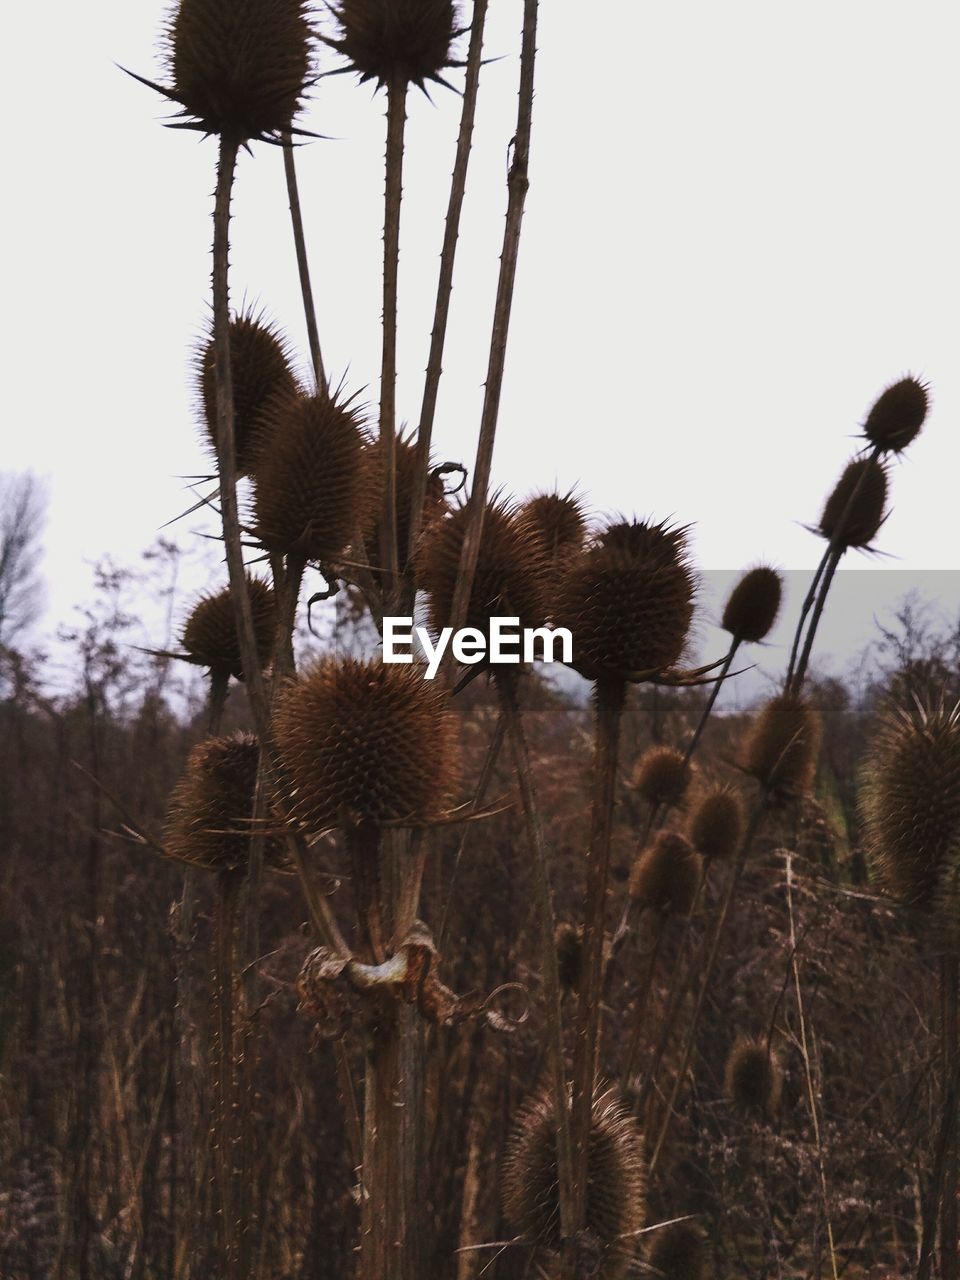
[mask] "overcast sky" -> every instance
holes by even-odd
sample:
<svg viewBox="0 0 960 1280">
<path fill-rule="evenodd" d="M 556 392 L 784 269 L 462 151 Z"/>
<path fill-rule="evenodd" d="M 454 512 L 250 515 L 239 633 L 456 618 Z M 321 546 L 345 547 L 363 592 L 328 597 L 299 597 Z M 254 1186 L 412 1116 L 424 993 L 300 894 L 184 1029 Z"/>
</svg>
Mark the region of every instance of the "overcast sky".
<svg viewBox="0 0 960 1280">
<path fill-rule="evenodd" d="M 960 467 L 960 192 L 958 166 L 960 9 L 948 0 L 685 3 L 547 0 L 542 5 L 529 195 L 493 479 L 516 492 L 579 485 L 594 508 L 695 522 L 697 559 L 706 569 L 733 569 L 762 557 L 788 569 L 814 565 L 823 545 L 805 530 L 856 444 L 852 438 L 877 392 L 908 370 L 929 379 L 935 404 L 924 433 L 894 476 L 894 511 L 881 536 L 887 566 L 909 571 L 957 568 L 956 488 Z M 131 560 L 188 501 L 177 477 L 203 470 L 189 358 L 207 318 L 214 142 L 163 128 L 164 104 L 114 67 L 115 61 L 157 78 L 156 38 L 164 8 L 149 0 L 19 6 L 3 50 L 8 195 L 4 207 L 4 470 L 30 468 L 50 477 L 51 503 L 46 537 L 49 627 L 89 590 L 88 562 L 106 551 Z M 302 123 L 328 136 L 297 154 L 326 365 L 376 402 L 378 390 L 384 100 L 344 75 L 321 81 Z M 473 461 L 502 228 L 508 144 L 515 126 L 521 0 L 491 0 L 477 127 L 436 434 L 438 456 Z M 417 420 L 460 99 L 441 90 L 411 97 L 402 238 L 399 415 Z M 233 294 L 260 303 L 306 351 L 279 150 L 261 145 L 241 161 L 235 201 Z M 186 546 L 199 525 L 195 517 L 174 527 Z"/>
</svg>

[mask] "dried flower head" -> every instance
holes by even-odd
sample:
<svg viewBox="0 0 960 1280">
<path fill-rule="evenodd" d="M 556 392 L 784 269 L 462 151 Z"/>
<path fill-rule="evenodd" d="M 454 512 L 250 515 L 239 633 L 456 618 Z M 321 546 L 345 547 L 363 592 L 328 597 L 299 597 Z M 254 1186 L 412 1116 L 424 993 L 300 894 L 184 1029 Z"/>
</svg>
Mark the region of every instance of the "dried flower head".
<svg viewBox="0 0 960 1280">
<path fill-rule="evenodd" d="M 233 394 L 236 469 L 239 475 L 247 475 L 254 469 L 262 439 L 263 415 L 273 398 L 280 394 L 290 394 L 296 392 L 296 380 L 291 369 L 289 353 L 284 337 L 259 315 L 248 311 L 232 318 L 229 330 L 231 375 Z M 212 335 L 204 344 L 196 360 L 198 395 L 205 431 L 215 456 L 217 451 L 217 411 L 215 345 Z"/>
<path fill-rule="evenodd" d="M 772 698 L 760 711 L 747 734 L 742 763 L 744 770 L 759 781 L 773 796 L 786 799 L 803 795 L 810 790 L 816 771 L 821 733 L 820 718 L 806 700 L 794 694 L 785 693 Z"/>
<path fill-rule="evenodd" d="M 417 447 L 413 441 L 398 436 L 396 443 L 396 505 L 398 553 L 400 573 L 404 572 L 407 566 L 411 523 L 411 507 L 417 464 Z M 367 454 L 378 498 L 377 502 L 371 505 L 364 527 L 364 546 L 368 564 L 376 569 L 381 566 L 379 533 L 384 476 L 383 451 L 379 438 L 367 445 Z M 444 515 L 448 508 L 442 476 L 429 470 L 420 530 L 427 529 Z"/>
<path fill-rule="evenodd" d="M 884 464 L 876 458 L 868 457 L 854 460 L 848 464 L 826 502 L 820 520 L 818 531 L 823 538 L 843 548 L 868 548 L 885 520 L 888 491 L 888 477 Z"/>
<path fill-rule="evenodd" d="M 630 1113 L 614 1089 L 599 1090 L 594 1097 L 587 1163 L 587 1187 L 585 1228 L 596 1239 L 600 1250 L 599 1268 L 592 1273 L 601 1280 L 619 1280 L 628 1275 L 645 1218 L 645 1168 L 641 1135 Z M 559 1197 L 556 1151 L 556 1124 L 553 1100 L 541 1092 L 522 1106 L 503 1161 L 502 1196 L 505 1215 L 511 1226 L 540 1250 L 552 1252 L 560 1246 Z"/>
<path fill-rule="evenodd" d="M 863 769 L 860 798 L 865 847 L 871 870 L 881 887 L 898 901 L 931 913 L 937 941 L 951 949 L 960 944 L 960 896 L 957 891 L 960 874 L 960 708 L 947 709 L 942 703 L 931 710 L 918 702 L 887 708 L 881 716 Z"/>
<path fill-rule="evenodd" d="M 689 838 L 694 848 L 705 859 L 730 859 L 736 854 L 743 834 L 744 826 L 743 806 L 737 793 L 727 786 L 717 786 L 703 796 L 692 813 L 689 825 Z"/>
<path fill-rule="evenodd" d="M 476 569 L 464 625 L 488 633 L 491 618 L 496 616 L 519 617 L 521 627 L 541 626 L 544 617 L 543 548 L 531 523 L 518 510 L 496 500 L 486 507 Z M 431 624 L 437 631 L 450 624 L 461 553 L 467 526 L 469 506 L 463 505 L 425 531 L 417 555 L 417 584 L 428 594 Z"/>
<path fill-rule="evenodd" d="M 701 860 L 687 839 L 677 831 L 661 831 L 640 854 L 632 867 L 628 884 L 629 896 L 642 908 L 669 914 L 688 915 L 693 907 L 700 878 Z"/>
<path fill-rule="evenodd" d="M 670 747 L 654 745 L 648 748 L 639 759 L 634 770 L 633 787 L 652 806 L 666 805 L 676 806 L 683 798 L 689 785 L 692 774 L 692 768 L 684 753 Z"/>
<path fill-rule="evenodd" d="M 271 551 L 294 554 L 308 561 L 329 562 L 341 555 L 376 504 L 376 482 L 369 460 L 361 418 L 349 405 L 324 396 L 282 395 L 274 399 L 264 417 L 264 441 L 255 474 L 255 529 L 261 543 Z"/>
<path fill-rule="evenodd" d="M 362 824 L 408 823 L 415 826 L 438 818 L 443 812 L 457 781 L 457 730 L 446 696 L 425 679 L 417 667 L 348 660 L 340 661 L 324 660 L 283 691 L 274 718 L 274 732 L 294 816 L 314 832 L 336 826 L 349 829 Z"/>
<path fill-rule="evenodd" d="M 663 1280 L 705 1280 L 707 1264 L 707 1248 L 702 1232 L 691 1221 L 681 1221 L 672 1223 L 653 1232 L 646 1259 L 653 1276 Z"/>
<path fill-rule="evenodd" d="M 219 134 L 239 144 L 255 139 L 275 140 L 283 131 L 290 129 L 301 103 L 311 71 L 311 32 L 305 0 L 180 0 L 169 22 L 164 39 L 167 68 L 172 82 L 169 87 L 150 85 L 180 106 L 183 119 L 176 127 L 193 128 L 209 134 Z"/>
<path fill-rule="evenodd" d="M 572 492 L 562 495 L 556 492 L 544 492 L 534 496 L 523 503 L 522 512 L 533 526 L 543 545 L 547 561 L 553 573 L 571 557 L 582 550 L 587 536 L 587 520 L 582 500 Z"/>
<path fill-rule="evenodd" d="M 339 27 L 338 38 L 325 41 L 339 51 L 362 81 L 374 79 L 380 87 L 395 81 L 424 87 L 426 81 L 443 82 L 440 74 L 445 68 L 455 65 L 450 56 L 451 45 L 458 34 L 457 8 L 453 0 L 341 0 L 333 11 Z"/>
<path fill-rule="evenodd" d="M 758 566 L 746 572 L 740 579 L 729 596 L 724 609 L 721 625 L 737 642 L 757 643 L 765 639 L 775 623 L 780 608 L 782 595 L 782 577 L 775 569 L 765 566 Z"/>
<path fill-rule="evenodd" d="M 209 668 L 214 675 L 231 676 L 243 681 L 244 674 L 236 625 L 234 604 L 228 588 L 217 593 L 202 597 L 191 611 L 182 632 L 182 645 L 193 661 Z M 272 657 L 277 627 L 276 601 L 272 588 L 260 578 L 247 575 L 247 586 L 253 620 L 253 627 L 257 653 L 261 669 L 268 666 Z"/>
<path fill-rule="evenodd" d="M 783 1082 L 783 1072 L 778 1056 L 774 1051 L 768 1051 L 766 1041 L 749 1038 L 741 1038 L 736 1041 L 728 1057 L 725 1070 L 725 1092 L 732 1103 L 740 1109 L 758 1111 L 769 1116 L 778 1109 Z"/>
<path fill-rule="evenodd" d="M 591 679 L 603 676 L 641 678 L 659 673 L 675 664 L 683 652 L 693 612 L 695 584 L 686 549 L 686 529 L 641 522 L 617 522 L 607 527 L 580 556 L 574 559 L 560 580 L 554 614 L 557 624 L 569 628 L 573 637 L 575 666 Z"/>
<path fill-rule="evenodd" d="M 579 988 L 582 968 L 582 950 L 583 934 L 582 929 L 568 922 L 561 922 L 556 926 L 555 939 L 560 984 L 563 989 L 575 991 Z"/>
<path fill-rule="evenodd" d="M 196 745 L 190 753 L 185 771 L 171 795 L 163 842 L 167 856 L 182 862 L 208 869 L 222 871 L 245 868 L 249 856 L 259 755 L 258 742 L 252 734 L 237 734 L 230 736 L 209 738 Z M 281 866 L 285 863 L 282 841 L 272 836 L 265 843 L 265 859 L 268 865 Z"/>
<path fill-rule="evenodd" d="M 920 432 L 929 408 L 928 385 L 909 375 L 885 389 L 872 407 L 863 426 L 863 436 L 874 447 L 887 452 L 900 453 L 910 445 Z"/>
</svg>

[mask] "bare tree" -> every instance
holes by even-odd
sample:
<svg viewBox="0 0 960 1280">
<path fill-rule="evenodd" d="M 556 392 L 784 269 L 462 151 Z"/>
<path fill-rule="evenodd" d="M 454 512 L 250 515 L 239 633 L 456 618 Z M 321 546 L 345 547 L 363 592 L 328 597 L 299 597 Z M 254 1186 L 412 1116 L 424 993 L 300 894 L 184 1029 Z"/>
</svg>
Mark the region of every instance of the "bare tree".
<svg viewBox="0 0 960 1280">
<path fill-rule="evenodd" d="M 47 496 L 43 482 L 30 472 L 20 473 L 0 473 L 0 645 L 8 645 L 38 617 L 41 604 L 41 585 L 39 566 L 41 556 L 40 537 L 46 514 Z"/>
</svg>

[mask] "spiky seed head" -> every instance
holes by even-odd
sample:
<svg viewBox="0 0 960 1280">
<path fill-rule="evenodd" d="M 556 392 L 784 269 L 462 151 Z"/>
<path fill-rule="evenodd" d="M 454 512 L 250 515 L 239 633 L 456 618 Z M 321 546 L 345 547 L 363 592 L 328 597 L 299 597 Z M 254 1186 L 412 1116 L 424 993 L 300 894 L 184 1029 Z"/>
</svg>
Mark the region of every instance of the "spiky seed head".
<svg viewBox="0 0 960 1280">
<path fill-rule="evenodd" d="M 636 676 L 661 672 L 676 663 L 683 651 L 692 617 L 695 584 L 686 549 L 686 529 L 660 524 L 621 521 L 609 525 L 582 554 L 574 558 L 560 579 L 554 616 L 558 625 L 569 628 L 573 637 L 575 666 L 591 678 Z"/>
<path fill-rule="evenodd" d="M 464 625 L 487 633 L 493 616 L 519 617 L 522 628 L 542 625 L 544 615 L 544 555 L 542 546 L 531 523 L 517 510 L 502 502 L 494 501 L 486 507 L 477 566 Z M 417 584 L 428 594 L 431 624 L 437 631 L 450 624 L 461 553 L 466 532 L 469 506 L 463 505 L 425 531 L 417 555 Z"/>
<path fill-rule="evenodd" d="M 404 573 L 408 560 L 411 520 L 411 505 L 417 465 L 417 448 L 412 440 L 396 438 L 396 506 L 399 570 Z M 364 528 L 364 546 L 368 564 L 376 569 L 381 567 L 379 532 L 384 484 L 383 450 L 380 440 L 376 439 L 367 446 L 367 454 L 379 501 L 370 507 Z M 442 476 L 429 470 L 423 508 L 421 530 L 428 528 L 445 514 L 448 508 Z"/>
<path fill-rule="evenodd" d="M 585 1229 L 597 1240 L 601 1253 L 598 1270 L 592 1272 L 600 1280 L 619 1280 L 628 1275 L 636 1252 L 637 1236 L 645 1224 L 645 1167 L 642 1138 L 631 1115 L 615 1089 L 598 1089 L 593 1101 L 587 1161 Z M 540 1250 L 553 1252 L 561 1245 L 556 1147 L 556 1123 L 553 1099 L 540 1092 L 522 1106 L 505 1153 L 502 1174 L 502 1198 L 505 1216 L 512 1227 Z"/>
<path fill-rule="evenodd" d="M 361 417 L 347 405 L 325 396 L 292 395 L 276 396 L 264 417 L 264 441 L 256 470 L 254 504 L 256 533 L 263 545 L 273 552 L 295 554 L 309 561 L 329 562 L 341 555 L 376 504 L 376 482 L 365 447 L 365 437 Z"/>
<path fill-rule="evenodd" d="M 182 862 L 212 870 L 223 871 L 245 867 L 249 858 L 259 755 L 258 740 L 251 734 L 236 734 L 231 736 L 209 738 L 196 745 L 191 752 L 183 775 L 172 793 L 164 832 L 163 845 L 167 856 Z M 285 865 L 282 842 L 272 836 L 265 843 L 265 858 L 269 865 Z"/>
<path fill-rule="evenodd" d="M 338 38 L 326 42 L 339 51 L 363 81 L 375 80 L 380 87 L 396 80 L 423 88 L 426 81 L 440 81 L 442 71 L 451 64 L 451 46 L 458 31 L 457 7 L 452 0 L 342 0 L 332 9 L 339 26 Z"/>
<path fill-rule="evenodd" d="M 274 138 L 289 128 L 300 107 L 311 68 L 311 32 L 305 0 L 180 0 L 166 29 L 166 60 L 173 85 L 165 93 L 179 103 L 190 125 L 210 134 L 221 134 L 238 144 L 261 138 Z"/>
<path fill-rule="evenodd" d="M 288 349 L 284 337 L 260 316 L 248 311 L 233 318 L 229 327 L 231 378 L 233 390 L 235 457 L 238 475 L 247 475 L 254 469 L 262 439 L 263 414 L 277 394 L 290 394 L 296 391 L 296 380 L 292 371 Z M 205 342 L 196 359 L 197 388 L 204 428 L 215 458 L 217 451 L 217 412 L 215 344 L 212 335 Z"/>
<path fill-rule="evenodd" d="M 702 797 L 692 813 L 689 826 L 689 838 L 693 846 L 703 858 L 724 860 L 732 858 L 736 854 L 744 829 L 743 806 L 737 793 L 727 786 L 719 786 L 712 789 Z"/>
<path fill-rule="evenodd" d="M 921 431 L 929 406 L 928 386 L 912 376 L 908 376 L 887 387 L 871 408 L 863 427 L 863 435 L 870 444 L 886 452 L 900 453 L 908 447 Z"/>
<path fill-rule="evenodd" d="M 692 768 L 684 753 L 670 747 L 654 745 L 645 751 L 636 764 L 633 781 L 636 790 L 652 807 L 663 804 L 676 805 L 682 800 L 690 783 Z"/>
<path fill-rule="evenodd" d="M 776 1052 L 768 1049 L 765 1040 L 741 1037 L 735 1043 L 728 1056 L 725 1071 L 725 1092 L 732 1103 L 740 1109 L 757 1111 L 769 1116 L 778 1109 L 783 1081 L 782 1065 Z"/>
<path fill-rule="evenodd" d="M 816 771 L 821 735 L 820 717 L 804 698 L 784 692 L 768 701 L 756 717 L 746 736 L 742 765 L 745 771 L 759 781 L 773 796 L 784 799 L 802 796 L 810 790 Z"/>
<path fill-rule="evenodd" d="M 647 1255 L 647 1263 L 653 1275 L 661 1280 L 705 1280 L 707 1264 L 707 1248 L 702 1232 L 693 1222 L 681 1221 L 672 1223 L 653 1232 Z"/>
<path fill-rule="evenodd" d="M 203 597 L 193 607 L 182 632 L 182 646 L 194 661 L 209 668 L 214 675 L 230 676 L 242 681 L 245 677 L 236 626 L 234 604 L 229 588 Z M 253 620 L 253 627 L 258 659 L 261 670 L 268 666 L 272 657 L 277 627 L 276 601 L 272 588 L 260 578 L 247 575 L 247 587 Z"/>
<path fill-rule="evenodd" d="M 960 868 L 960 711 L 940 705 L 929 708 L 915 701 L 905 706 L 890 706 L 882 713 L 865 761 L 860 790 L 860 804 L 866 854 L 873 876 L 887 893 L 903 903 L 932 914 L 935 930 L 950 949 L 960 940 L 960 899 L 956 896 Z"/>
<path fill-rule="evenodd" d="M 405 666 L 359 661 L 326 659 L 284 690 L 274 716 L 274 732 L 294 816 L 313 832 L 334 827 L 351 828 L 361 824 L 426 823 L 441 815 L 456 785 L 458 768 L 456 722 L 444 693 L 425 680 L 418 665 Z"/>
<path fill-rule="evenodd" d="M 556 492 L 543 492 L 532 497 L 523 504 L 522 512 L 533 526 L 543 545 L 548 563 L 553 568 L 563 565 L 569 557 L 581 551 L 587 537 L 587 520 L 582 500 L 572 492 L 562 495 Z"/>
<path fill-rule="evenodd" d="M 556 926 L 555 939 L 560 984 L 565 990 L 574 991 L 579 988 L 582 968 L 582 929 L 568 922 L 561 922 Z"/>
<path fill-rule="evenodd" d="M 667 914 L 688 915 L 692 909 L 699 883 L 701 864 L 699 856 L 684 836 L 674 831 L 661 831 L 641 853 L 632 867 L 628 883 L 628 891 L 631 897 L 641 908 L 654 910 Z"/>
<path fill-rule="evenodd" d="M 746 572 L 737 583 L 727 600 L 722 617 L 722 627 L 738 642 L 757 643 L 765 639 L 773 627 L 780 609 L 782 594 L 782 577 L 776 570 L 767 566 L 758 566 Z"/>
<path fill-rule="evenodd" d="M 820 519 L 819 532 L 823 538 L 845 548 L 866 548 L 872 543 L 885 519 L 888 490 L 888 477 L 884 464 L 876 458 L 868 457 L 854 460 L 848 464 L 827 500 Z"/>
</svg>

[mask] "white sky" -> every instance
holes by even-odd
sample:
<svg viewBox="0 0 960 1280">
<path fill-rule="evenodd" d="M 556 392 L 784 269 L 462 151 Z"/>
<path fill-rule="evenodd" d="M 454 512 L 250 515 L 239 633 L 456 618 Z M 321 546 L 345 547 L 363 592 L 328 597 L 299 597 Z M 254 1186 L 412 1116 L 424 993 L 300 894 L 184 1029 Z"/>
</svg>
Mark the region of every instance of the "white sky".
<svg viewBox="0 0 960 1280">
<path fill-rule="evenodd" d="M 655 3 L 645 0 L 544 1 L 541 16 L 531 179 L 493 480 L 515 491 L 579 484 L 595 508 L 696 522 L 696 557 L 706 569 L 733 569 L 762 557 L 789 569 L 815 564 L 822 544 L 805 530 L 854 446 L 852 436 L 875 394 L 907 370 L 929 378 L 936 402 L 926 430 L 895 475 L 894 510 L 880 541 L 905 571 L 957 568 L 955 488 L 960 468 L 960 186 L 958 175 L 960 8 L 947 1 L 834 0 Z M 4 206 L 3 470 L 31 468 L 51 478 L 47 539 L 48 627 L 88 592 L 88 561 L 107 551 L 131 560 L 188 501 L 176 476 L 203 470 L 188 358 L 206 318 L 215 142 L 161 128 L 162 102 L 116 69 L 113 60 L 156 78 L 155 40 L 163 9 L 150 0 L 20 5 L 1 52 L 8 193 Z M 302 123 L 337 139 L 303 147 L 298 158 L 326 364 L 378 400 L 383 100 L 345 76 L 320 83 Z M 491 0 L 484 75 L 436 434 L 438 456 L 473 462 L 505 202 L 506 150 L 515 122 L 521 0 Z M 401 268 L 400 418 L 417 420 L 460 99 L 439 89 L 433 106 L 415 94 L 410 107 Z M 242 160 L 235 202 L 233 297 L 257 299 L 306 352 L 279 150 L 262 145 Z M 186 545 L 197 519 L 175 526 Z"/>
</svg>

